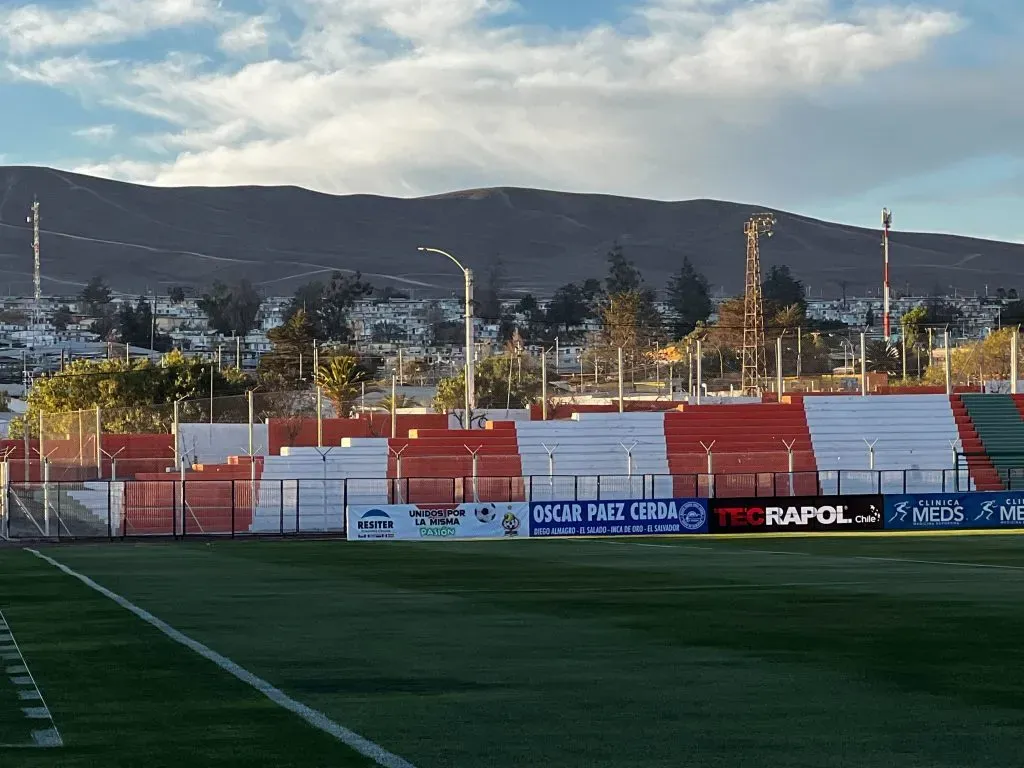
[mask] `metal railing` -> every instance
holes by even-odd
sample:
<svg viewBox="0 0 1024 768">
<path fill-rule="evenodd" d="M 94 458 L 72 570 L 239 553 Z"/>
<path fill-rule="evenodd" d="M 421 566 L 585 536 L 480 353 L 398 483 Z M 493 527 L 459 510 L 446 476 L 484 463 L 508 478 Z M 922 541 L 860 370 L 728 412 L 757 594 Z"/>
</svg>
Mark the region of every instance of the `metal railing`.
<svg viewBox="0 0 1024 768">
<path fill-rule="evenodd" d="M 0 537 L 11 539 L 109 539 L 142 537 L 343 535 L 347 507 L 398 504 L 434 505 L 668 498 L 772 497 L 869 494 L 958 493 L 973 490 L 965 470 L 829 470 L 802 472 L 764 472 L 721 474 L 469 477 L 441 478 L 363 478 L 182 480 L 171 475 L 168 480 L 11 482 L 0 495 Z"/>
</svg>

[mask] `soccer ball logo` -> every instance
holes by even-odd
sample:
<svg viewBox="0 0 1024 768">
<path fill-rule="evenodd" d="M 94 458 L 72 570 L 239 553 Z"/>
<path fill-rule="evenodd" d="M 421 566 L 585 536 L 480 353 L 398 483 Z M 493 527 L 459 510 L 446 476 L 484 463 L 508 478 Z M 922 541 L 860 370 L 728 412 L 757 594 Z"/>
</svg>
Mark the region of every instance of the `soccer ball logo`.
<svg viewBox="0 0 1024 768">
<path fill-rule="evenodd" d="M 514 514 L 509 512 L 504 515 L 502 522 L 502 526 L 505 532 L 505 536 L 512 537 L 517 536 L 521 524 L 519 518 Z"/>
<path fill-rule="evenodd" d="M 475 508 L 475 518 L 481 523 L 490 523 L 496 518 L 496 511 L 493 505 L 488 506 Z"/>
</svg>

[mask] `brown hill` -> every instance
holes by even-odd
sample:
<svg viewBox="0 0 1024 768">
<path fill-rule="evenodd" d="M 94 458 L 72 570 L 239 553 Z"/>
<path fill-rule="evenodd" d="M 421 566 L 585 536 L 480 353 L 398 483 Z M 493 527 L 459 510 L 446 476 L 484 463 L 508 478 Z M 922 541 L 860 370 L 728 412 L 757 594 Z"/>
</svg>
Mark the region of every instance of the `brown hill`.
<svg viewBox="0 0 1024 768">
<path fill-rule="evenodd" d="M 147 187 L 35 167 L 0 167 L 0 286 L 17 295 L 31 294 L 31 229 L 25 220 L 34 195 L 42 205 L 43 292 L 72 294 L 94 274 L 102 274 L 115 289 L 133 292 L 182 285 L 202 288 L 215 280 L 251 279 L 269 294 L 289 294 L 296 286 L 335 269 L 363 271 L 375 284 L 418 289 L 425 294 L 450 293 L 462 286 L 458 273 L 440 257 L 417 253 L 418 244 L 445 248 L 482 273 L 499 256 L 505 265 L 511 288 L 546 295 L 562 283 L 605 274 L 605 253 L 617 239 L 654 287 L 661 289 L 685 254 L 708 276 L 716 291 L 742 292 L 744 261 L 743 221 L 761 206 L 706 200 L 671 202 L 511 188 L 472 190 L 411 200 L 364 195 L 334 196 L 292 187 L 168 188 Z M 851 295 L 877 286 L 881 275 L 880 233 L 778 211 L 777 234 L 761 249 L 764 265 L 787 264 L 818 295 L 839 295 L 843 282 Z M 896 231 L 892 243 L 893 286 L 923 292 L 955 286 L 961 292 L 1017 286 L 1024 246 L 962 237 Z"/>
</svg>

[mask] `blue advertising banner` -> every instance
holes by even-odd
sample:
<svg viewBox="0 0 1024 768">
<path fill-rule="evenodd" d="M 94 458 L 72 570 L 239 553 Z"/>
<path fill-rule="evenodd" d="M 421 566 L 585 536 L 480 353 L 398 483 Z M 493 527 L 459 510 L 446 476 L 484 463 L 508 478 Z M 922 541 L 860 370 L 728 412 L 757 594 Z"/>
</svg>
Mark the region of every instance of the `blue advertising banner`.
<svg viewBox="0 0 1024 768">
<path fill-rule="evenodd" d="M 530 504 L 529 537 L 586 536 L 672 535 L 706 533 L 708 529 L 708 507 L 705 499 L 659 499 L 633 500 L 534 502 Z"/>
<path fill-rule="evenodd" d="M 1024 493 L 979 493 L 957 494 L 926 494 L 885 497 L 885 528 L 891 530 L 921 530 L 976 529 L 1009 527 L 1024 528 Z"/>
</svg>

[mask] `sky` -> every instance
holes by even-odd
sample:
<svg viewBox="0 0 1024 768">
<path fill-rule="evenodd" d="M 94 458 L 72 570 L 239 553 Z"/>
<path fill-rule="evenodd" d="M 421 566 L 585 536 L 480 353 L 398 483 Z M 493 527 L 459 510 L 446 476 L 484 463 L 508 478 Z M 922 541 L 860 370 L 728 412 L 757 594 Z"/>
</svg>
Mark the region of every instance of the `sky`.
<svg viewBox="0 0 1024 768">
<path fill-rule="evenodd" d="M 674 200 L 714 198 L 761 205 L 864 226 L 879 227 L 881 207 L 893 209 L 894 229 L 947 232 L 1024 242 L 1024 45 L 1024 2 L 1017 0 L 280 0 L 4 0 L 0 5 L 0 164 L 45 165 L 122 180 L 159 185 L 293 184 L 335 194 L 368 193 L 410 197 L 478 187 L 518 186 Z"/>
</svg>

